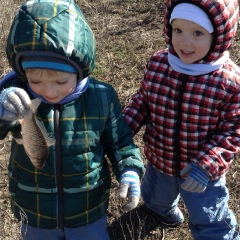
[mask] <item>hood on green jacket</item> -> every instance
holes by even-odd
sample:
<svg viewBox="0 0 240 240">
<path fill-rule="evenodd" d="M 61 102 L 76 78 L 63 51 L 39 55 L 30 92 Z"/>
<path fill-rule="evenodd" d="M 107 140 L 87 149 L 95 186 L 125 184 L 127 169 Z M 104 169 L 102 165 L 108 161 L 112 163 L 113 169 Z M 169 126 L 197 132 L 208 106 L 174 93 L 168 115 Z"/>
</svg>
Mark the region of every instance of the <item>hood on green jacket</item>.
<svg viewBox="0 0 240 240">
<path fill-rule="evenodd" d="M 77 5 L 71 0 L 63 0 L 59 1 L 51 0 L 26 0 L 18 10 L 13 21 L 8 38 L 6 51 L 10 66 L 23 78 L 26 78 L 21 66 L 21 56 L 24 54 L 34 54 L 34 50 L 42 54 L 49 52 L 63 58 L 79 68 L 80 67 L 83 72 L 83 78 L 87 77 L 93 70 L 96 54 L 96 45 L 94 35 L 83 14 Z"/>
</svg>

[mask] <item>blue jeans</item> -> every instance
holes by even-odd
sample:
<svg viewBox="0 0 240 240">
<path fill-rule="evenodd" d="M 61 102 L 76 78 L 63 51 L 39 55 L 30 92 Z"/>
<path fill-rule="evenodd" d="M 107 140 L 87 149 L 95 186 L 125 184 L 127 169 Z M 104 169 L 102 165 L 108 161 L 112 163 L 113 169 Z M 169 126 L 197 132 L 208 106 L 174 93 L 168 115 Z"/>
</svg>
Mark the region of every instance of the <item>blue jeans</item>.
<svg viewBox="0 0 240 240">
<path fill-rule="evenodd" d="M 107 219 L 105 214 L 104 216 L 97 221 L 88 225 L 77 228 L 52 229 L 47 229 L 35 228 L 28 225 L 29 226 L 27 226 L 23 224 L 21 229 L 21 233 L 23 240 L 100 240 L 98 239 L 105 240 L 109 240 L 109 235 L 108 235 L 106 226 L 107 224 Z"/>
<path fill-rule="evenodd" d="M 209 181 L 207 188 L 203 193 L 193 193 L 183 190 L 180 185 L 183 183 L 184 179 L 169 176 L 157 170 L 148 162 L 146 171 L 141 188 L 142 196 L 146 206 L 155 212 L 161 215 L 165 214 L 177 207 L 180 197 L 182 198 L 189 213 L 189 226 L 194 239 L 199 240 L 240 240 L 240 236 L 238 230 L 238 224 L 234 215 L 228 206 L 229 193 L 226 184 L 226 180 L 225 176 L 215 181 Z"/>
</svg>

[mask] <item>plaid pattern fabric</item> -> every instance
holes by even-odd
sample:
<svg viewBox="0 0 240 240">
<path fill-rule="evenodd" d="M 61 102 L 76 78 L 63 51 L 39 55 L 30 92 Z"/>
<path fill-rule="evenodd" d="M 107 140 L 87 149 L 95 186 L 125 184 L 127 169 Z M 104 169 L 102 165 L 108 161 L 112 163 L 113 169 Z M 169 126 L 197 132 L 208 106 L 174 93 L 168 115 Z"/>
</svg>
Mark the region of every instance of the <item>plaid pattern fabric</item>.
<svg viewBox="0 0 240 240">
<path fill-rule="evenodd" d="M 144 136 L 145 147 L 144 151 L 147 158 L 155 167 L 169 175 L 177 175 L 179 170 L 185 167 L 189 161 L 193 161 L 208 173 L 209 177 L 214 179 L 222 175 L 227 171 L 234 156 L 240 149 L 240 94 L 239 69 L 230 61 L 225 64 L 222 69 L 210 74 L 198 76 L 189 76 L 177 73 L 169 66 L 167 58 L 167 51 L 157 51 L 151 58 L 147 66 L 143 81 L 140 88 L 124 111 L 125 118 L 135 133 L 144 125 L 146 125 Z M 179 162 L 179 168 L 175 165 Z"/>
<path fill-rule="evenodd" d="M 28 218 L 28 224 L 34 227 L 47 228 L 57 228 L 59 215 L 57 209 L 58 203 L 58 183 L 56 179 L 57 151 L 61 151 L 62 165 L 63 201 L 64 205 L 62 214 L 64 218 L 64 227 L 76 227 L 85 225 L 95 221 L 105 214 L 107 209 L 111 183 L 110 174 L 107 161 L 104 154 L 106 154 L 112 165 L 114 174 L 119 178 L 121 172 L 128 168 L 136 168 L 142 176 L 144 168 L 140 155 L 139 149 L 133 144 L 131 131 L 127 124 L 122 116 L 122 109 L 117 97 L 115 90 L 109 85 L 90 78 L 89 88 L 80 98 L 61 106 L 59 123 L 61 134 L 61 145 L 59 150 L 56 145 L 49 148 L 49 156 L 44 167 L 41 171 L 35 168 L 26 154 L 22 145 L 17 144 L 13 140 L 11 151 L 10 163 L 8 168 L 10 178 L 9 187 L 12 198 L 12 208 L 16 217 L 21 220 L 20 214 L 23 209 Z M 44 125 L 51 136 L 56 136 L 53 119 L 54 109 L 52 104 L 46 104 L 42 103 L 38 108 L 37 117 Z M 0 127 L 1 136 L 4 137 L 8 131 L 12 132 L 14 136 L 20 132 L 20 125 L 14 126 L 4 125 Z M 25 83 L 19 80 L 12 81 L 5 83 L 12 86 L 22 87 L 26 88 Z"/>
<path fill-rule="evenodd" d="M 82 68 L 83 72 L 83 79 L 93 71 L 96 53 L 96 44 L 94 35 L 83 14 L 76 4 L 71 0 L 62 0 L 58 1 L 52 0 L 30 0 L 32 1 L 27 1 L 19 8 L 12 24 L 7 42 L 7 46 L 6 51 L 9 62 L 12 68 L 21 76 L 21 71 L 19 71 L 19 61 L 16 57 L 19 52 L 38 51 L 48 51 L 65 56 L 66 60 L 69 58 Z"/>
<path fill-rule="evenodd" d="M 198 166 L 206 171 L 211 179 L 215 179 L 227 172 L 235 154 L 240 150 L 240 72 L 239 68 L 230 59 L 220 69 L 208 74 L 197 76 L 188 76 L 174 71 L 170 66 L 168 62 L 168 51 L 176 55 L 171 44 L 171 33 L 172 29 L 169 21 L 172 10 L 176 4 L 183 2 L 195 4 L 207 12 L 214 27 L 214 38 L 212 47 L 208 55 L 203 59 L 197 62 L 206 64 L 218 60 L 231 45 L 236 34 L 239 11 L 238 0 L 218 0 L 214 1 L 202 0 L 188 0 L 184 1 L 174 0 L 167 0 L 166 4 L 164 32 L 168 49 L 154 53 L 147 65 L 141 86 L 136 95 L 133 96 L 131 101 L 124 111 L 125 118 L 135 133 L 144 125 L 146 125 L 144 136 L 145 147 L 144 151 L 147 158 L 156 168 L 169 175 L 178 176 L 181 169 L 185 167 L 190 161 L 195 162 Z"/>
<path fill-rule="evenodd" d="M 50 135 L 58 136 L 57 133 L 61 132 L 61 139 L 57 138 L 55 146 L 50 147 L 49 157 L 42 171 L 35 169 L 26 154 L 22 146 L 13 141 L 9 167 L 9 174 L 10 178 L 9 187 L 12 198 L 12 209 L 16 217 L 20 220 L 22 209 L 27 215 L 30 226 L 43 228 L 72 227 L 82 226 L 93 222 L 100 218 L 106 212 L 110 189 L 110 175 L 105 154 L 110 161 L 114 172 L 118 179 L 121 172 L 129 167 L 137 168 L 143 175 L 143 165 L 138 148 L 133 144 L 131 131 L 127 124 L 122 116 L 122 109 L 114 89 L 109 85 L 90 79 L 90 85 L 86 92 L 79 98 L 61 106 L 59 123 L 60 131 L 55 132 L 53 119 L 57 112 L 54 105 L 42 103 L 38 108 L 38 118 L 45 126 Z M 22 56 L 40 55 L 60 58 L 65 60 L 78 69 L 82 69 L 84 78 L 90 74 L 94 68 L 96 48 L 94 35 L 83 14 L 73 0 L 26 0 L 18 10 L 12 24 L 7 42 L 6 53 L 11 66 L 18 76 L 26 80 L 21 65 Z M 20 126 L 1 123 L 0 130 L 0 137 L 5 137 L 8 131 L 12 131 L 14 136 L 19 134 Z M 26 88 L 25 81 L 13 80 L 8 81 L 4 87 L 16 86 Z M 58 186 L 62 179 L 63 193 Z M 60 177 L 58 168 L 63 170 Z M 63 166 L 59 167 L 59 160 Z"/>
</svg>

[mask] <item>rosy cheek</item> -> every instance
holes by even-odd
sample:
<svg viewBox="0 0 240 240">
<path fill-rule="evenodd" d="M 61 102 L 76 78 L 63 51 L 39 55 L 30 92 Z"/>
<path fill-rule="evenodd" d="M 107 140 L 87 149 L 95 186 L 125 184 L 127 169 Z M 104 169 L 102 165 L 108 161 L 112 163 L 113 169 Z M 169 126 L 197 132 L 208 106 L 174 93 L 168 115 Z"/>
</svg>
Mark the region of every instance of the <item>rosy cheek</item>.
<svg viewBox="0 0 240 240">
<path fill-rule="evenodd" d="M 36 93 L 39 94 L 39 90 L 36 86 L 34 87 L 34 86 L 30 88 Z"/>
<path fill-rule="evenodd" d="M 30 88 L 34 91 L 35 91 L 35 89 L 34 85 L 30 84 L 29 83 Z"/>
</svg>

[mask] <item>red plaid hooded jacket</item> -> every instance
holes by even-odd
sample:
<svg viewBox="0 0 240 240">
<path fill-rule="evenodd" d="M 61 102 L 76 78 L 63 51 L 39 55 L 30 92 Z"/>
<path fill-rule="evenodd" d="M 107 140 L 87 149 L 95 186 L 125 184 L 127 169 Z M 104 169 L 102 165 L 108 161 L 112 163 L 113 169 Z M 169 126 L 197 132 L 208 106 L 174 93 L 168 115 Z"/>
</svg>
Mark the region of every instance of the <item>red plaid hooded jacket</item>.
<svg viewBox="0 0 240 240">
<path fill-rule="evenodd" d="M 143 125 L 147 125 L 143 137 L 145 143 L 144 152 L 148 161 L 159 170 L 171 176 L 179 176 L 180 170 L 186 166 L 189 162 L 193 162 L 208 173 L 210 179 L 216 179 L 227 172 L 235 155 L 240 149 L 240 69 L 230 59 L 214 72 L 196 76 L 187 75 L 174 71 L 168 63 L 168 51 L 177 56 L 171 44 L 171 27 L 169 21 L 172 10 L 175 5 L 184 2 L 195 4 L 203 9 L 208 15 L 214 27 L 214 39 L 211 49 L 205 58 L 196 63 L 208 64 L 219 59 L 230 47 L 236 34 L 239 13 L 238 0 L 216 0 L 212 1 L 204 0 L 180 1 L 168 0 L 165 15 L 165 37 L 168 48 L 164 50 L 159 50 L 152 55 L 146 67 L 143 80 L 141 86 L 124 111 L 125 118 L 136 134 Z"/>
</svg>

